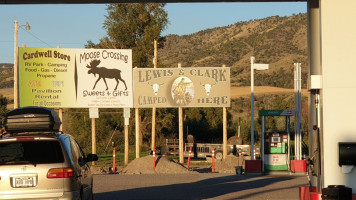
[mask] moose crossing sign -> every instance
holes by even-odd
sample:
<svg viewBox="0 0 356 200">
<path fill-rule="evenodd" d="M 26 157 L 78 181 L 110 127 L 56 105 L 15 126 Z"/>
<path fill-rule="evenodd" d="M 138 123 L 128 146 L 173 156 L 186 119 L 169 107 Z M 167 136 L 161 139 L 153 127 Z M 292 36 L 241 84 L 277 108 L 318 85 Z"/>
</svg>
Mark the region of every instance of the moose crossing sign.
<svg viewBox="0 0 356 200">
<path fill-rule="evenodd" d="M 124 49 L 73 49 L 51 48 L 19 48 L 19 102 L 21 107 L 28 106 L 39 106 L 57 108 L 64 108 L 68 107 L 79 108 L 95 107 L 96 108 L 116 108 L 133 107 L 132 55 L 132 50 Z"/>
</svg>

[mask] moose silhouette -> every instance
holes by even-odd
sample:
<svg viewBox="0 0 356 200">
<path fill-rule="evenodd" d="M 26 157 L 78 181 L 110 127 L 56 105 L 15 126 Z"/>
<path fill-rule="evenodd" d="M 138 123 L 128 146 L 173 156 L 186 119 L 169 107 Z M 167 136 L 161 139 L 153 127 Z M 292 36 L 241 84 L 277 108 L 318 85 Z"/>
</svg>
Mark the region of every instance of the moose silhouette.
<svg viewBox="0 0 356 200">
<path fill-rule="evenodd" d="M 89 68 L 88 73 L 89 74 L 93 73 L 95 78 L 97 73 L 99 76 L 94 85 L 93 90 L 95 89 L 96 85 L 100 79 L 104 79 L 102 80 L 104 81 L 106 86 L 106 90 L 108 90 L 108 86 L 106 80 L 106 78 L 113 79 L 115 79 L 117 82 L 116 86 L 114 90 L 116 90 L 118 86 L 120 80 L 124 83 L 125 87 L 125 90 L 127 90 L 126 82 L 121 78 L 121 70 L 115 69 L 108 69 L 105 67 L 97 67 L 100 63 L 102 61 L 98 60 L 92 60 L 89 65 L 85 66 L 88 68 Z"/>
</svg>

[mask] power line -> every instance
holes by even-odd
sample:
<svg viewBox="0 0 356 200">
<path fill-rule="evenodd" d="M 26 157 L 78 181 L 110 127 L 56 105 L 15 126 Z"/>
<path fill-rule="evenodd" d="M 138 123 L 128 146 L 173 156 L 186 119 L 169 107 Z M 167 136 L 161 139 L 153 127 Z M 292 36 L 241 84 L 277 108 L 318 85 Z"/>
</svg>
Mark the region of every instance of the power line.
<svg viewBox="0 0 356 200">
<path fill-rule="evenodd" d="M 49 43 L 62 44 L 80 44 L 84 45 L 86 43 L 80 42 L 51 42 Z M 13 40 L 11 41 L 0 41 L 0 43 L 8 43 L 12 45 L 13 45 L 14 41 Z M 42 43 L 42 41 L 40 42 L 27 42 L 25 43 L 31 44 L 35 44 Z"/>
<path fill-rule="evenodd" d="M 48 46 L 53 48 L 53 46 L 52 46 L 39 38 L 33 34 L 31 32 L 27 31 L 22 27 L 21 26 L 19 27 L 24 30 L 26 31 L 25 32 L 29 34 L 43 43 L 47 45 L 48 45 Z"/>
</svg>

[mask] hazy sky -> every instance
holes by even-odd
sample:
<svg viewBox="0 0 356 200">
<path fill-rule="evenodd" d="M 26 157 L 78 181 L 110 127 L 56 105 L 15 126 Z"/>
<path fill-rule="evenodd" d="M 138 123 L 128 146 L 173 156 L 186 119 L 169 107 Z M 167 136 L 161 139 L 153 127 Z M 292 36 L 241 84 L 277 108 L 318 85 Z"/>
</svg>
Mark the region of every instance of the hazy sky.
<svg viewBox="0 0 356 200">
<path fill-rule="evenodd" d="M 14 45 L 14 21 L 18 20 L 20 27 L 18 33 L 18 45 L 26 44 L 29 47 L 36 47 L 55 48 L 59 46 L 62 48 L 83 48 L 87 41 L 91 40 L 96 43 L 106 35 L 106 31 L 102 27 L 105 17 L 107 13 L 105 4 L 56 5 L 0 5 L 0 63 L 13 63 Z M 194 33 L 205 29 L 230 25 L 237 22 L 263 18 L 276 15 L 285 16 L 307 12 L 307 3 L 303 2 L 281 3 L 282 2 L 264 3 L 170 3 L 165 6 L 170 23 L 162 35 L 175 34 L 182 35 Z M 26 31 L 25 29 L 26 21 L 30 24 L 32 30 Z"/>
</svg>

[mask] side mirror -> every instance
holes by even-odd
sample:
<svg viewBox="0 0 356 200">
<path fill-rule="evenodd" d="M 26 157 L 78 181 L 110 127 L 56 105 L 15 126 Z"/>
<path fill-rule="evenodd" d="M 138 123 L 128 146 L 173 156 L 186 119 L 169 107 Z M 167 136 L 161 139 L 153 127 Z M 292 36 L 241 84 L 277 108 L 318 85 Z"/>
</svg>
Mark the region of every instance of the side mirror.
<svg viewBox="0 0 356 200">
<path fill-rule="evenodd" d="M 86 158 L 87 163 L 88 162 L 97 161 L 98 160 L 98 156 L 95 154 L 88 154 Z"/>
</svg>

